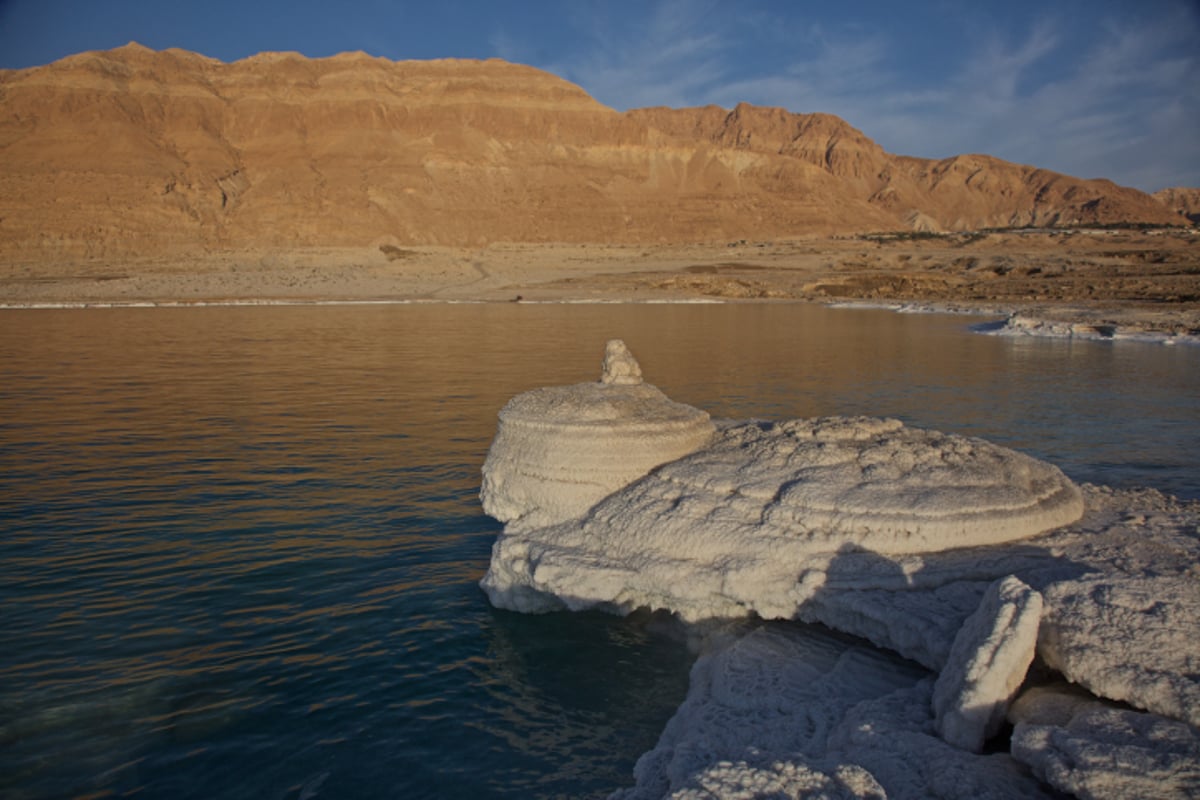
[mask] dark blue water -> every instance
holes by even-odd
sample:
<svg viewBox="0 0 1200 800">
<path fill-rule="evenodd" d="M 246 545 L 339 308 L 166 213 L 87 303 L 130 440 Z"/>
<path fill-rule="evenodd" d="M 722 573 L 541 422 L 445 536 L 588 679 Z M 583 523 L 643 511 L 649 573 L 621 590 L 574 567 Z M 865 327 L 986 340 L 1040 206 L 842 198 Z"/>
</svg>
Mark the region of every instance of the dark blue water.
<svg viewBox="0 0 1200 800">
<path fill-rule="evenodd" d="M 629 783 L 633 765 L 682 699 L 692 655 L 668 620 L 561 614 L 533 617 L 495 611 L 477 587 L 499 527 L 478 510 L 479 470 L 502 403 L 526 388 L 596 379 L 605 338 L 622 336 L 641 359 L 646 377 L 673 397 L 728 417 L 867 413 L 988 438 L 1049 458 L 1079 480 L 1154 487 L 1200 498 L 1200 350 L 1142 344 L 1015 341 L 969 334 L 966 319 L 796 306 L 532 306 L 498 305 L 13 311 L 0 314 L 0 794 L 8 798 L 126 796 L 154 798 L 590 797 Z"/>
</svg>

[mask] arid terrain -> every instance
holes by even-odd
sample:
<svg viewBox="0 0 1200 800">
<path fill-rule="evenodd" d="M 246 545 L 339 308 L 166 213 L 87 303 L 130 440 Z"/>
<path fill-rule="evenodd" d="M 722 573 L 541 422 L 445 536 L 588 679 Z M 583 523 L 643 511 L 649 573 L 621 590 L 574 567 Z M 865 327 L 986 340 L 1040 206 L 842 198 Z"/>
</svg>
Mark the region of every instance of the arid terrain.
<svg viewBox="0 0 1200 800">
<path fill-rule="evenodd" d="M 54 274 L 40 267 L 0 265 L 0 303 L 10 306 L 160 303 L 382 301 L 620 301 L 649 302 L 675 300 L 912 303 L 957 310 L 1004 314 L 1019 311 L 1046 319 L 1094 323 L 1170 333 L 1200 333 L 1200 233 L 1183 230 L 1145 232 L 1087 230 L 910 236 L 867 236 L 673 245 L 496 244 L 481 248 L 383 246 L 373 251 L 330 248 L 299 249 L 286 254 L 240 253 L 180 262 L 169 260 L 84 264 Z"/>
<path fill-rule="evenodd" d="M 1194 227 L 1200 191 L 1173 188 L 1151 195 L 1103 180 L 1083 180 L 978 154 L 932 160 L 893 155 L 838 117 L 751 106 L 613 111 L 549 72 L 499 61 L 392 62 L 358 53 L 314 60 L 290 53 L 267 53 L 229 64 L 177 49 L 158 52 L 133 44 L 115 50 L 80 54 L 46 66 L 0 74 L 0 305 L 103 303 L 360 300 L 641 300 L 686 299 L 918 302 L 1005 312 L 1020 308 L 1058 316 L 1182 331 L 1200 328 L 1200 243 Z"/>
</svg>

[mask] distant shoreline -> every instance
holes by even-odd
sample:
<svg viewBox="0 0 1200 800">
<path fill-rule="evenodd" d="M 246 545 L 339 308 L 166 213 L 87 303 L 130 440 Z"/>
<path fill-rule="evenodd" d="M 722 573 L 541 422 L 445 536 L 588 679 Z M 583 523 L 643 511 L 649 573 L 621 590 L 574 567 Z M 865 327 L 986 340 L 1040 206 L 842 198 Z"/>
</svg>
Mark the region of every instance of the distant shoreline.
<svg viewBox="0 0 1200 800">
<path fill-rule="evenodd" d="M 1059 232 L 985 233 L 972 237 L 824 238 L 680 245 L 498 244 L 472 249 L 429 246 L 406 248 L 338 248 L 218 253 L 201 257 L 0 264 L 0 309 L 500 303 L 504 302 L 605 303 L 814 302 L 829 305 L 868 305 L 896 310 L 983 314 L 1023 320 L 1010 334 L 1179 340 L 1200 336 L 1200 233 L 1181 229 L 1171 233 L 1130 231 L 1063 234 Z"/>
<path fill-rule="evenodd" d="M 1018 312 L 1007 315 L 1000 310 L 970 309 L 923 304 L 843 302 L 821 304 L 833 309 L 892 311 L 898 313 L 956 314 L 1002 318 L 993 322 L 967 326 L 975 333 L 998 336 L 1121 342 L 1125 341 L 1171 345 L 1200 345 L 1200 335 L 1189 333 L 1169 333 L 1137 327 L 1123 329 L 1117 326 L 1097 326 L 1082 322 L 1051 318 L 1035 318 Z M 388 306 L 496 305 L 506 302 L 494 300 L 382 299 L 340 300 L 336 299 L 266 300 L 245 299 L 241 300 L 182 302 L 176 301 L 79 302 L 14 304 L 0 304 L 0 311 L 23 311 L 153 309 L 190 309 L 223 308 Z M 645 298 L 641 299 L 592 299 L 522 300 L 517 302 L 524 305 L 716 305 L 771 302 L 811 303 L 805 299 L 774 301 L 694 298 Z"/>
</svg>

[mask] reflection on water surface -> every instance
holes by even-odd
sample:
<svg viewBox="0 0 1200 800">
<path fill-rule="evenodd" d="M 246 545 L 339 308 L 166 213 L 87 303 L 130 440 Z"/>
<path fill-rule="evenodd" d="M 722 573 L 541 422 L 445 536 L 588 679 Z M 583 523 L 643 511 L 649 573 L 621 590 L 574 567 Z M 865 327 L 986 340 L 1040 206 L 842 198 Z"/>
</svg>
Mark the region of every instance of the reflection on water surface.
<svg viewBox="0 0 1200 800">
<path fill-rule="evenodd" d="M 490 797 L 594 794 L 628 782 L 632 765 L 683 697 L 691 654 L 653 620 L 565 614 L 529 617 L 492 610 L 477 587 L 499 528 L 478 507 L 479 470 L 501 406 L 514 394 L 537 386 L 596 380 L 605 339 L 622 336 L 641 360 L 646 377 L 673 398 L 724 416 L 774 418 L 839 414 L 895 415 L 911 423 L 982 436 L 1049 458 L 1080 480 L 1152 486 L 1200 498 L 1200 352 L 1152 345 L 1007 340 L 966 334 L 968 320 L 786 305 L 684 306 L 504 306 L 144 309 L 0 313 L 0 597 L 6 616 L 0 639 L 0 795 L 17 798 L 137 792 L 146 797 Z"/>
</svg>

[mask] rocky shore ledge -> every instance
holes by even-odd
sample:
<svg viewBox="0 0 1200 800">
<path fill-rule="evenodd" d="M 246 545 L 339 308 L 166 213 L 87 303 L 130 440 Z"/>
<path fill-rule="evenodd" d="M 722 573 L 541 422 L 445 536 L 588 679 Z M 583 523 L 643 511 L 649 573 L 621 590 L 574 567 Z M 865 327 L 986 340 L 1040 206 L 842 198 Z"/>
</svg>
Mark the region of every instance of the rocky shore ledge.
<svg viewBox="0 0 1200 800">
<path fill-rule="evenodd" d="M 485 511 L 505 523 L 481 586 L 497 607 L 528 613 L 560 610 L 665 611 L 692 625 L 701 650 L 685 701 L 635 769 L 633 786 L 612 795 L 626 800 L 667 797 L 1020 798 L 1200 797 L 1200 503 L 1184 503 L 1151 490 L 1119 491 L 1074 483 L 1050 464 L 979 439 L 909 428 L 896 420 L 840 417 L 779 421 L 717 421 L 645 384 L 633 355 L 617 340 L 608 342 L 600 382 L 527 391 L 505 405 L 483 471 L 481 498 Z"/>
</svg>

